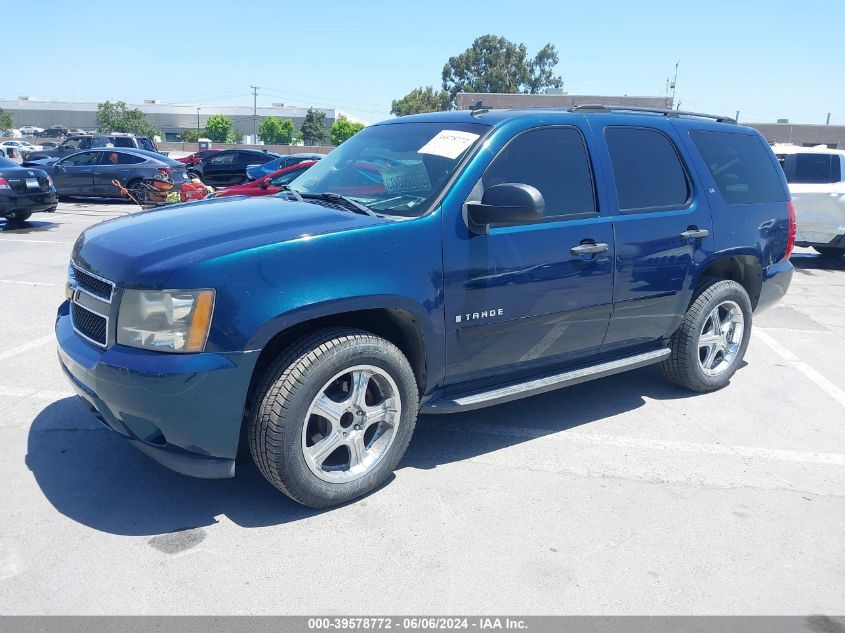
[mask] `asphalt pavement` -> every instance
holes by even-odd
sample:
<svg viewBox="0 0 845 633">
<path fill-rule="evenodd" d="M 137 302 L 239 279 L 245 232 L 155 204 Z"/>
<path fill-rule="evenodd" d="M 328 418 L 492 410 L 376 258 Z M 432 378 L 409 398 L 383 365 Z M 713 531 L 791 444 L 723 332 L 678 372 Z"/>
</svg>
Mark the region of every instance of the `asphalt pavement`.
<svg viewBox="0 0 845 633">
<path fill-rule="evenodd" d="M 316 512 L 296 505 L 270 486 L 247 461 L 232 480 L 197 480 L 169 472 L 102 427 L 73 395 L 57 364 L 52 326 L 63 292 L 69 253 L 80 231 L 97 222 L 132 212 L 131 204 L 63 202 L 55 214 L 38 214 L 19 228 L 0 225 L 0 613 L 8 614 L 718 614 L 845 614 L 845 261 L 825 260 L 807 249 L 797 249 L 793 284 L 784 302 L 754 317 L 754 332 L 745 363 L 725 390 L 697 396 L 670 385 L 651 367 L 489 409 L 454 415 L 421 417 L 409 451 L 390 482 L 371 496 L 340 508 Z"/>
</svg>

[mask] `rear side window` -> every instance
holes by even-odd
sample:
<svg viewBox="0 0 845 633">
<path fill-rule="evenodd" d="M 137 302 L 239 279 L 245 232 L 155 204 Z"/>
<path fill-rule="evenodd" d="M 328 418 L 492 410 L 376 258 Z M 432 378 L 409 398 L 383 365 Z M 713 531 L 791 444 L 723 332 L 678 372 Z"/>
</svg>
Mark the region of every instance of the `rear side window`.
<svg viewBox="0 0 845 633">
<path fill-rule="evenodd" d="M 612 164 L 620 211 L 653 210 L 684 207 L 689 199 L 689 187 L 688 180 L 673 143 L 665 134 L 653 129 L 629 127 L 609 127 L 604 131 Z"/>
<path fill-rule="evenodd" d="M 112 143 L 115 147 L 127 147 L 131 148 L 135 146 L 131 138 L 129 137 L 115 136 L 117 137 L 111 137 Z"/>
<path fill-rule="evenodd" d="M 824 184 L 841 182 L 841 174 L 840 157 L 834 154 L 812 153 L 797 153 L 786 155 L 782 164 L 788 182 L 792 183 L 813 184 Z"/>
<path fill-rule="evenodd" d="M 692 130 L 690 135 L 706 164 L 724 200 L 729 204 L 741 204 L 779 202 L 785 201 L 787 196 L 776 167 L 771 159 L 768 148 L 760 138 L 754 135 L 697 130 Z"/>
<path fill-rule="evenodd" d="M 545 202 L 545 217 L 552 217 L 595 212 L 596 208 L 592 176 L 585 143 L 579 131 L 571 127 L 530 129 L 510 142 L 496 157 L 483 176 L 482 183 L 485 189 L 500 183 L 519 183 L 533 186 L 542 194 Z"/>
</svg>

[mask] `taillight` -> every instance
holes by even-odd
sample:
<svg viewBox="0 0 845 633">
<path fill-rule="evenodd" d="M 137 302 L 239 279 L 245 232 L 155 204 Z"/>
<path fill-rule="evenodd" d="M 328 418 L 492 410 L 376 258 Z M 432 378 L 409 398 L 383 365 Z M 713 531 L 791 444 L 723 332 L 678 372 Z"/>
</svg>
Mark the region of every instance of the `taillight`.
<svg viewBox="0 0 845 633">
<path fill-rule="evenodd" d="M 796 215 L 796 211 L 793 202 L 791 200 L 787 201 L 789 226 L 786 250 L 783 260 L 788 260 L 794 248 L 797 230 Z"/>
<path fill-rule="evenodd" d="M 7 180 L 1 177 L 0 178 L 0 189 L 11 189 L 11 188 Z"/>
</svg>

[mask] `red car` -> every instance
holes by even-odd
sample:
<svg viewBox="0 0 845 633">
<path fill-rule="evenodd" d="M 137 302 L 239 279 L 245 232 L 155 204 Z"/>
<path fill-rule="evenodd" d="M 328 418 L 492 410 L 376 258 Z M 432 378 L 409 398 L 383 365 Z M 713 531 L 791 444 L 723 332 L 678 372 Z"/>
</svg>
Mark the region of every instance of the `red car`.
<svg viewBox="0 0 845 633">
<path fill-rule="evenodd" d="M 185 157 L 174 159 L 189 166 L 194 165 L 200 162 L 204 159 L 218 152 L 223 151 L 220 149 L 210 149 L 206 150 L 201 150 Z"/>
<path fill-rule="evenodd" d="M 262 196 L 275 194 L 280 192 L 283 186 L 288 184 L 317 162 L 315 161 L 306 161 L 277 171 L 257 180 L 243 184 L 215 190 L 215 197 L 223 197 L 243 195 L 250 196 Z"/>
</svg>

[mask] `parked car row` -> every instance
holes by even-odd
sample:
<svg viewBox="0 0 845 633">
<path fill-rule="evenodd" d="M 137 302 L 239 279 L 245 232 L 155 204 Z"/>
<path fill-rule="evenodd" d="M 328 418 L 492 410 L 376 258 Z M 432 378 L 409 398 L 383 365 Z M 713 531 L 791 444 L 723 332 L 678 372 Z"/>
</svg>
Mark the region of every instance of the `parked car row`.
<svg viewBox="0 0 845 633">
<path fill-rule="evenodd" d="M 112 133 L 108 134 L 83 134 L 70 136 L 60 143 L 46 148 L 42 146 L 39 150 L 24 151 L 24 160 L 29 163 L 46 159 L 67 156 L 79 151 L 97 148 L 134 148 L 162 154 L 158 149 L 154 140 L 148 137 L 119 133 Z"/>
<path fill-rule="evenodd" d="M 90 197 L 113 198 L 122 197 L 121 189 L 112 182 L 117 181 L 126 189 L 136 189 L 141 181 L 151 179 L 165 179 L 178 186 L 197 177 L 196 171 L 190 171 L 185 162 L 171 159 L 159 153 L 131 147 L 95 147 L 85 150 L 78 150 L 62 158 L 50 157 L 24 163 L 23 168 L 37 171 L 50 179 L 53 195 L 61 197 Z M 236 155 L 232 161 L 222 162 L 225 169 L 219 165 L 203 166 L 201 160 L 190 168 L 208 172 L 213 181 L 231 183 L 235 186 L 221 188 L 214 193 L 215 197 L 248 196 L 263 196 L 276 194 L 317 161 L 291 156 L 288 165 L 256 180 L 245 182 L 247 161 L 263 160 L 267 155 L 275 159 L 276 155 L 263 152 L 243 150 L 226 150 L 214 154 Z M 5 215 L 25 219 L 17 207 Z M 240 152 L 249 158 L 240 158 Z"/>
</svg>

